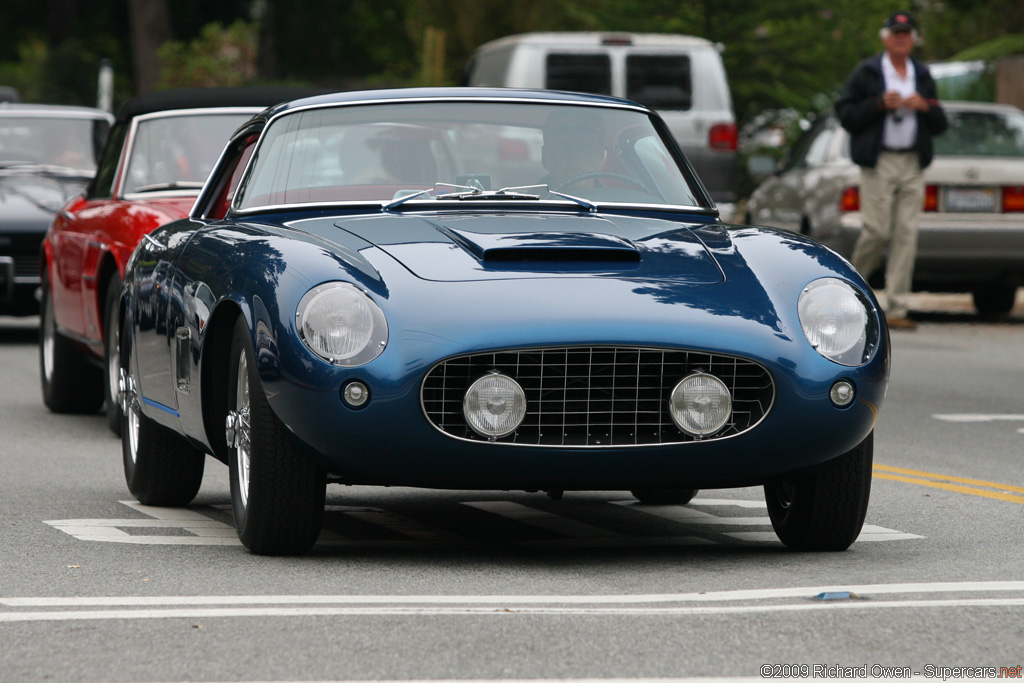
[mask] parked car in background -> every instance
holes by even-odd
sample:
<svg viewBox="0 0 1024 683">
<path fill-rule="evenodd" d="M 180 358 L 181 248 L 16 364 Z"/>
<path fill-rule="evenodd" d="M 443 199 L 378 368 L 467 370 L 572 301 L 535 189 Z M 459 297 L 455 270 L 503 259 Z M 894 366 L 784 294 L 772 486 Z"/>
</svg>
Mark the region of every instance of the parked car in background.
<svg viewBox="0 0 1024 683">
<path fill-rule="evenodd" d="M 51 220 L 67 199 L 81 192 L 95 171 L 99 155 L 113 120 L 112 116 L 98 109 L 52 105 L 0 103 L 0 315 L 28 316 L 39 314 L 39 303 L 36 295 L 40 285 L 40 246 Z"/>
<path fill-rule="evenodd" d="M 665 34 L 572 32 L 514 34 L 477 47 L 465 71 L 464 82 L 471 86 L 527 88 L 582 92 L 616 96 L 639 102 L 659 112 L 721 211 L 723 218 L 732 221 L 736 198 L 735 189 L 737 130 L 728 82 L 721 56 L 721 47 L 699 37 Z"/>
<path fill-rule="evenodd" d="M 69 200 L 50 225 L 43 244 L 40 370 L 43 401 L 54 413 L 94 412 L 105 404 L 109 421 L 115 433 L 120 429 L 116 384 L 118 364 L 116 322 L 110 315 L 120 295 L 122 278 L 129 257 L 142 237 L 160 225 L 187 215 L 230 135 L 252 115 L 266 107 L 311 91 L 303 88 L 206 88 L 175 91 L 159 91 L 127 101 L 119 112 L 95 174 L 84 193 Z"/>
<path fill-rule="evenodd" d="M 949 121 L 948 131 L 934 139 L 935 159 L 925 173 L 926 189 L 913 282 L 915 291 L 971 292 L 979 314 L 1000 315 L 1012 310 L 1017 288 L 1024 283 L 1024 112 L 1012 106 L 977 102 L 943 102 Z M 849 157 L 849 138 L 833 114 L 824 115 L 794 144 L 776 172 L 758 187 L 747 202 L 746 223 L 780 227 L 813 237 L 849 258 L 862 226 L 859 191 L 860 170 Z M 883 276 L 884 266 L 876 275 Z"/>
<path fill-rule="evenodd" d="M 798 549 L 843 550 L 858 538 L 871 483 L 873 428 L 889 377 L 887 326 L 869 287 L 845 260 L 812 240 L 782 230 L 725 225 L 659 116 L 638 104 L 613 98 L 545 91 L 463 88 L 351 92 L 295 101 L 260 113 L 235 134 L 188 216 L 149 233 L 131 257 L 119 306 L 109 317 L 119 319 L 123 462 L 129 491 L 144 504 L 186 506 L 199 490 L 208 453 L 228 466 L 235 527 L 248 550 L 268 554 L 304 552 L 318 539 L 327 483 L 546 491 L 556 499 L 566 490 L 630 490 L 641 502 L 683 504 L 700 488 L 763 485 L 772 523 L 783 543 Z M 564 159 L 534 154 L 546 132 L 549 144 L 573 144 L 603 166 L 555 178 Z"/>
</svg>

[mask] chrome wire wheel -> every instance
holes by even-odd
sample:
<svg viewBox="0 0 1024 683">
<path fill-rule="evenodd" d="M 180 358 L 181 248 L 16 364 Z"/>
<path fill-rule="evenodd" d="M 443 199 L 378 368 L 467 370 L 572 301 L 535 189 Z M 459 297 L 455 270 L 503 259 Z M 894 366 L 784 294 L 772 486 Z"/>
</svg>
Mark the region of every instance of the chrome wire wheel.
<svg viewBox="0 0 1024 683">
<path fill-rule="evenodd" d="M 133 463 L 138 461 L 138 405 L 133 396 L 128 404 L 128 452 Z"/>
<path fill-rule="evenodd" d="M 122 398 L 128 431 L 127 438 L 129 455 L 133 463 L 137 462 L 138 455 L 140 424 L 140 417 L 137 397 L 135 393 L 132 379 L 123 369 L 118 368 L 119 379 L 117 392 Z"/>
<path fill-rule="evenodd" d="M 250 409 L 250 403 L 247 361 L 246 354 L 239 354 L 236 390 L 236 400 L 234 420 L 234 440 L 238 489 L 243 508 L 248 506 L 250 470 L 251 462 Z"/>
</svg>

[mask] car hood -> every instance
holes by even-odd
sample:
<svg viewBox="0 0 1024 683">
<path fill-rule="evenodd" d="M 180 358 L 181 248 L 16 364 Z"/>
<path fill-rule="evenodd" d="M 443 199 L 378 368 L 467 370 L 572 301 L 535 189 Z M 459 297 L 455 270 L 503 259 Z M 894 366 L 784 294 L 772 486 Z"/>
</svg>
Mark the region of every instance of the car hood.
<svg viewBox="0 0 1024 683">
<path fill-rule="evenodd" d="M 339 220 L 334 225 L 380 248 L 422 280 L 457 281 L 542 277 L 577 276 L 582 273 L 620 277 L 656 278 L 699 284 L 722 283 L 722 269 L 691 229 L 694 225 L 659 219 L 603 215 L 590 216 L 510 213 L 463 215 L 380 215 Z"/>
<path fill-rule="evenodd" d="M 21 174 L 0 174 L 0 227 L 4 232 L 35 233 L 45 233 L 54 215 L 68 198 L 82 192 L 87 182 L 83 179 L 62 179 Z"/>
</svg>

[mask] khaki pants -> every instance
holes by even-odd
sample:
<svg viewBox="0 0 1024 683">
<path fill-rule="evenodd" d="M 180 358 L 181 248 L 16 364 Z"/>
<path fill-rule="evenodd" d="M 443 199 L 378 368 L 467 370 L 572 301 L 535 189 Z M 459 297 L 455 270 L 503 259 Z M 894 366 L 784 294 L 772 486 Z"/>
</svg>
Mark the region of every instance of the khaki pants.
<svg viewBox="0 0 1024 683">
<path fill-rule="evenodd" d="M 918 238 L 918 221 L 924 198 L 924 181 L 916 152 L 892 152 L 882 151 L 875 169 L 861 168 L 860 200 L 863 228 L 855 246 L 851 261 L 855 268 L 866 278 L 877 268 L 888 250 L 886 270 L 886 313 L 891 317 L 906 317 Z"/>
</svg>

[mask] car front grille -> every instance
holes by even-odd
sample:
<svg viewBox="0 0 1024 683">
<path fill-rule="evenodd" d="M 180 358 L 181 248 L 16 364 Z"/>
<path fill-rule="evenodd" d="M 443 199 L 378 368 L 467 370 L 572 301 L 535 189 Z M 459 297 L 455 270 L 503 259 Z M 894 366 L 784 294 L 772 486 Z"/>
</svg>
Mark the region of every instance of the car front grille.
<svg viewBox="0 0 1024 683">
<path fill-rule="evenodd" d="M 714 435 L 703 437 L 704 441 L 730 437 L 751 429 L 766 415 L 774 400 L 774 385 L 767 369 L 755 362 L 735 357 L 687 350 L 625 347 L 565 347 L 492 352 L 461 356 L 443 361 L 429 370 L 421 388 L 421 403 L 426 416 L 437 429 L 453 438 L 487 442 L 467 425 L 462 409 L 464 396 L 472 382 L 495 370 L 516 379 L 527 395 L 527 415 L 517 431 L 498 439 L 496 443 L 554 447 L 616 447 L 684 443 L 700 440 L 677 429 L 668 412 L 669 397 L 677 382 L 697 370 L 717 376 L 731 391 L 733 414 L 725 426 Z"/>
<path fill-rule="evenodd" d="M 31 278 L 38 280 L 40 272 L 40 244 L 43 236 L 37 235 L 14 235 L 0 239 L 0 256 L 8 256 L 13 258 L 14 264 L 14 276 L 20 279 Z"/>
</svg>

